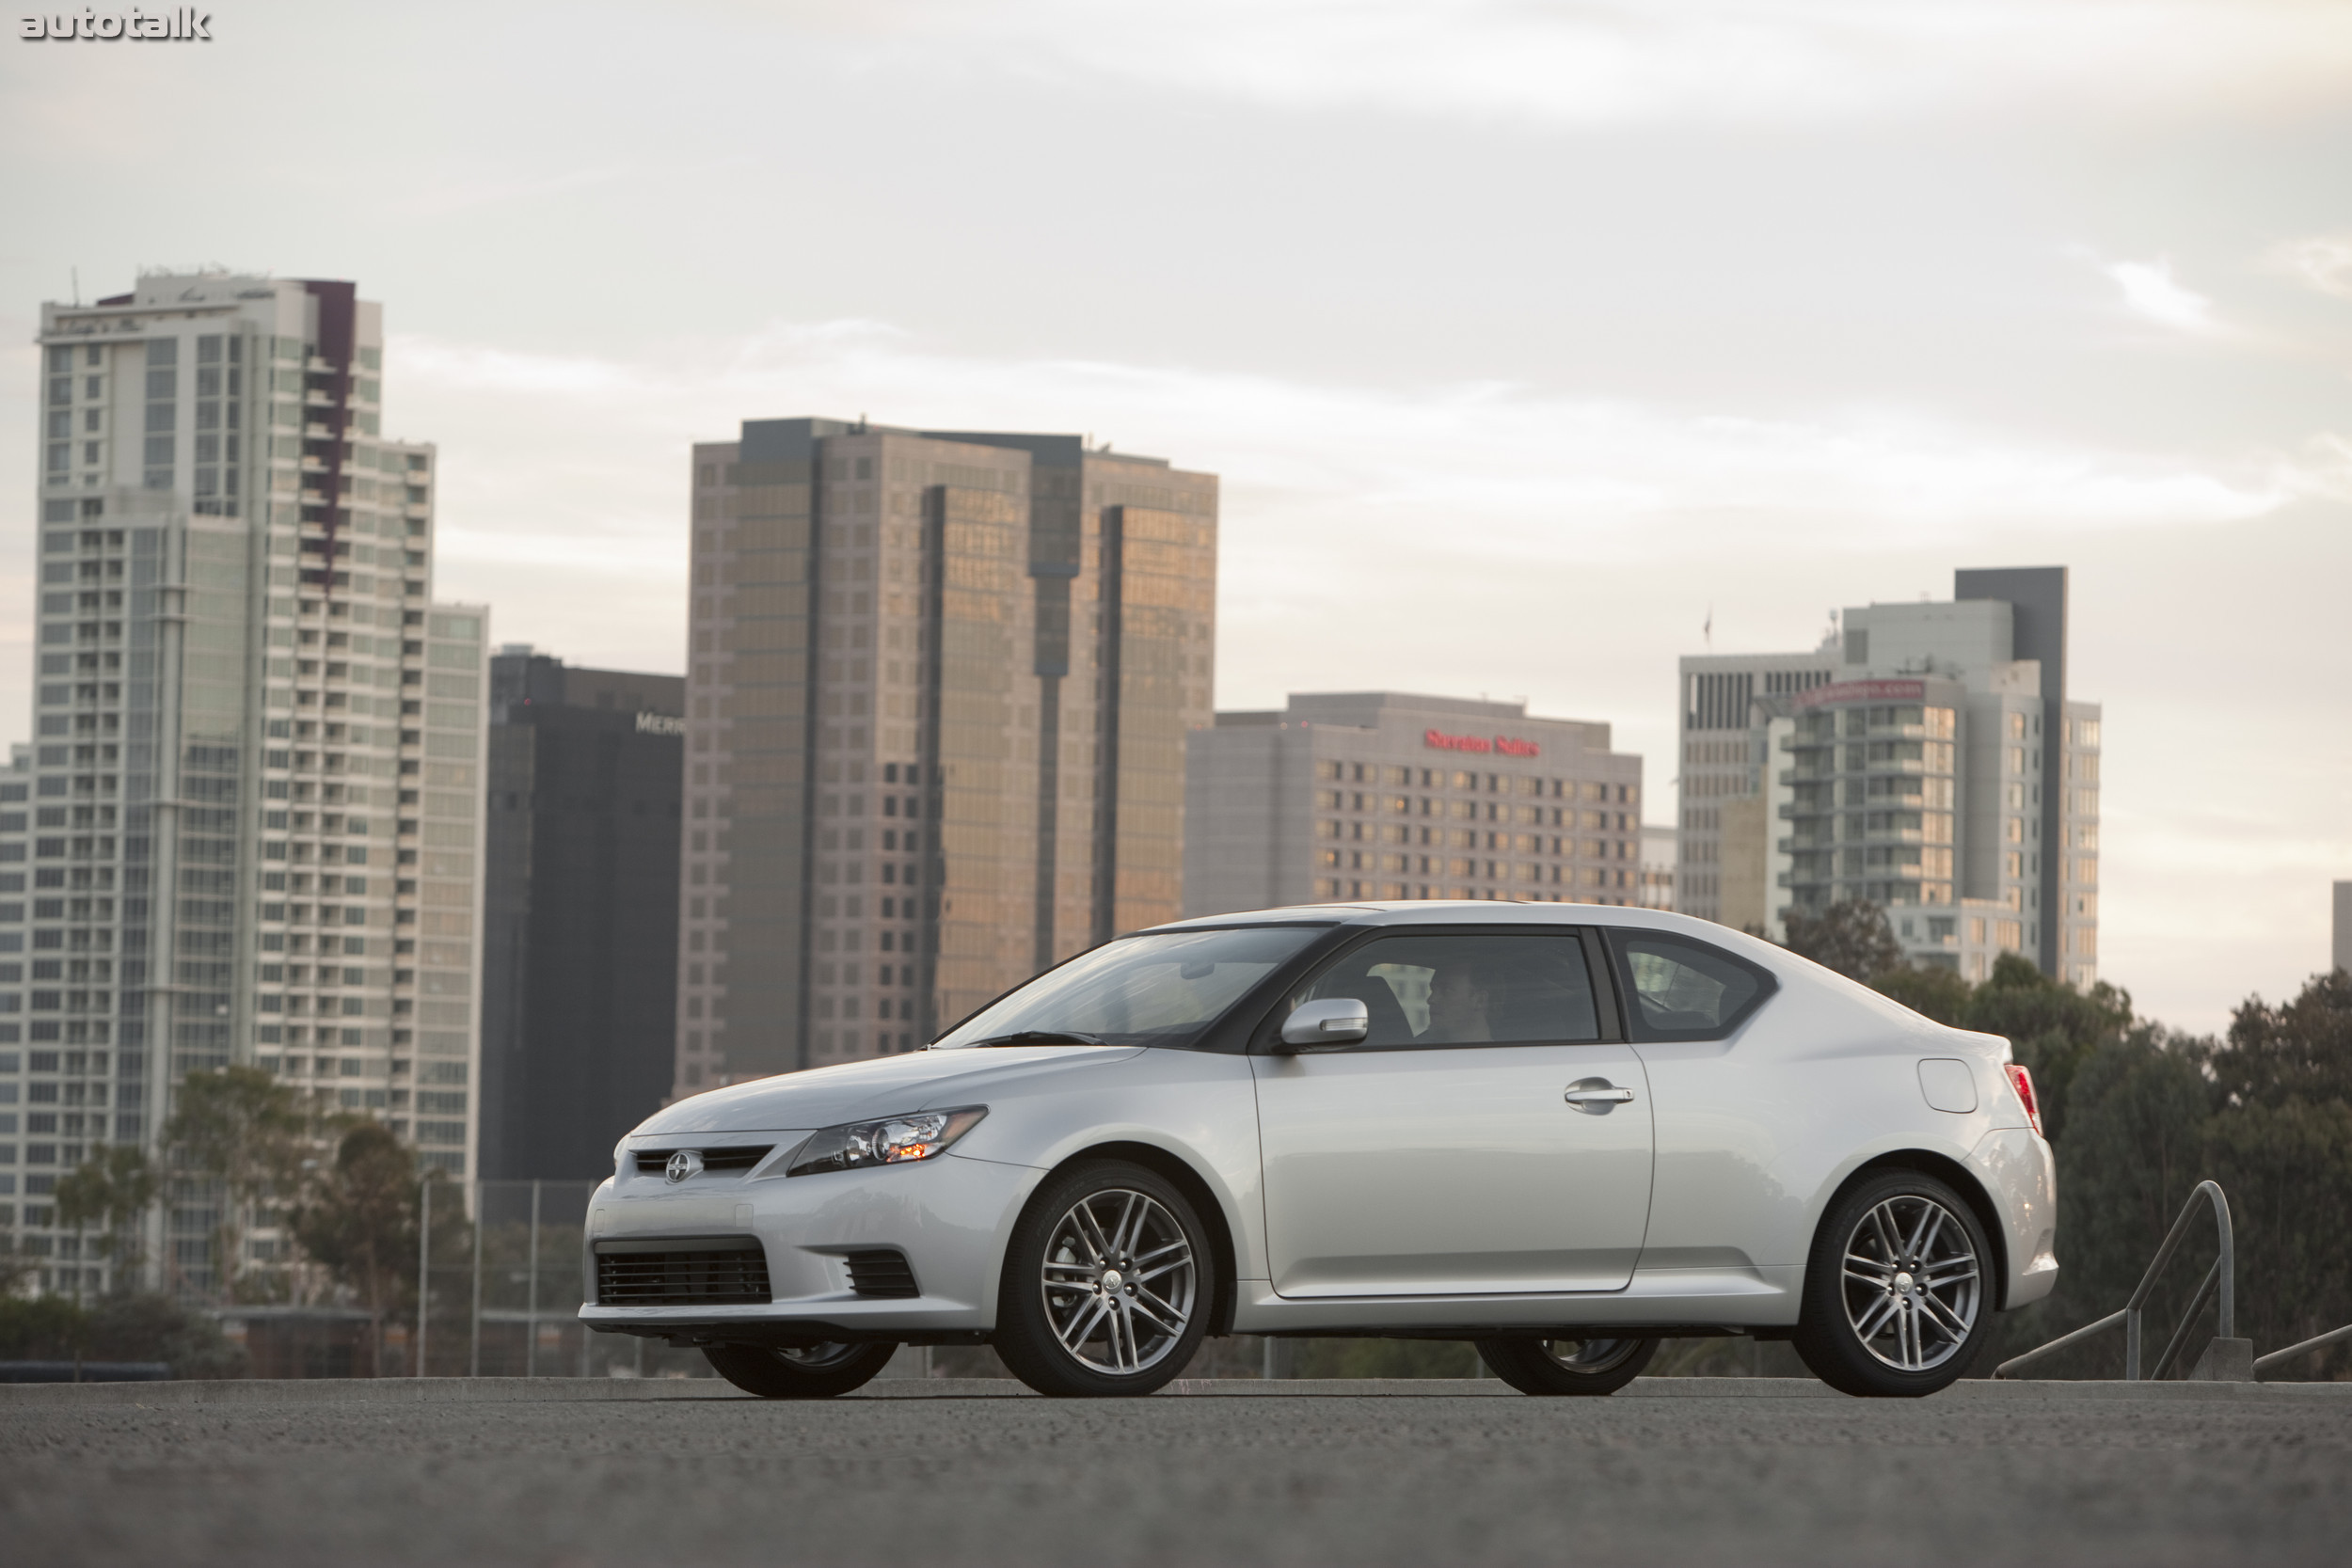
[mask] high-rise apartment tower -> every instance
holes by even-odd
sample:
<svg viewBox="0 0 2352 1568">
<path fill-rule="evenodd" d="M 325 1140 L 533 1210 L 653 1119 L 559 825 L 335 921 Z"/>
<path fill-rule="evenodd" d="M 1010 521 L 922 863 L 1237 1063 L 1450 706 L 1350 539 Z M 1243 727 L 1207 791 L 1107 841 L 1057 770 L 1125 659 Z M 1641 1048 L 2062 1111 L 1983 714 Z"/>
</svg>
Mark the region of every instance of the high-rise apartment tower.
<svg viewBox="0 0 2352 1568">
<path fill-rule="evenodd" d="M 1711 655 L 1686 657 L 1681 661 L 1682 713 L 1679 717 L 1679 808 L 1674 909 L 1704 919 L 1724 921 L 1723 849 L 1727 808 L 1737 829 L 1740 807 L 1730 802 L 1756 793 L 1756 766 L 1750 736 L 1750 704 L 1754 698 L 1790 694 L 1830 682 L 1839 665 L 1835 638 L 1812 654 Z"/>
<path fill-rule="evenodd" d="M 1948 964 L 1979 980 L 2001 952 L 2022 953 L 2050 974 L 2082 986 L 2096 979 L 2101 708 L 2067 695 L 2067 570 L 2053 567 L 1957 572 L 1953 601 L 1864 605 L 1844 610 L 1836 637 L 1812 655 L 1692 657 L 1682 659 L 1684 784 L 1680 909 L 1780 938 L 1787 913 L 1855 898 L 1883 905 L 1914 960 Z"/>
<path fill-rule="evenodd" d="M 210 274 L 143 276 L 133 292 L 89 305 L 44 305 L 40 329 L 34 754 L 0 799 L 0 1209 L 53 1289 L 105 1289 L 104 1270 L 54 1224 L 56 1179 L 106 1142 L 154 1143 L 185 1072 L 255 1063 L 342 1108 L 377 1116 L 453 1175 L 468 1174 L 474 1135 L 484 610 L 430 603 L 436 471 L 433 448 L 382 436 L 382 313 L 349 283 Z M 211 1291 L 275 1246 L 266 1227 L 248 1235 L 248 1259 L 217 1260 L 202 1196 L 169 1205 L 145 1254 L 172 1284 Z"/>
<path fill-rule="evenodd" d="M 1060 436 L 910 431 L 824 419 L 745 421 L 737 441 L 698 446 L 692 454 L 692 564 L 676 1090 L 912 1048 L 1012 984 L 1117 932 L 1177 916 L 1182 903 L 1184 735 L 1211 716 L 1216 478 Z"/>
</svg>

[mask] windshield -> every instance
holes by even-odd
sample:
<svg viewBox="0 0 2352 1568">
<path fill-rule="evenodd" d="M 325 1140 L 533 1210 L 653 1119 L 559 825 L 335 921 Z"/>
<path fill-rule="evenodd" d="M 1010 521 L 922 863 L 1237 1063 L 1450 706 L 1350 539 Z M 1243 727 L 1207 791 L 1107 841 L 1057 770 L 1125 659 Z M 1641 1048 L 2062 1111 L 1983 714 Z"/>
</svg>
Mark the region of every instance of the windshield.
<svg viewBox="0 0 2352 1568">
<path fill-rule="evenodd" d="M 932 1048 L 966 1048 L 1025 1034 L 1084 1036 L 1105 1044 L 1188 1046 L 1253 987 L 1325 930 L 1326 927 L 1284 926 L 1148 934 L 1111 942 L 1045 974 L 974 1016 Z"/>
</svg>

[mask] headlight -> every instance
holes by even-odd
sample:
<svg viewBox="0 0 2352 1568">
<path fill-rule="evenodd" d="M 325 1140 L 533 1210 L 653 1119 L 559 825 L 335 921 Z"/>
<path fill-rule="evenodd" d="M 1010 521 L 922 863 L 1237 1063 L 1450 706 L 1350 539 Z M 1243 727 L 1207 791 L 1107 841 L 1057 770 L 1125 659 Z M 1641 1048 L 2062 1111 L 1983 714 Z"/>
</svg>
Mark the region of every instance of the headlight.
<svg viewBox="0 0 2352 1568">
<path fill-rule="evenodd" d="M 978 1123 L 988 1112 L 984 1106 L 917 1113 L 831 1127 L 815 1132 L 794 1155 L 787 1175 L 795 1176 L 920 1161 L 938 1156 Z"/>
</svg>

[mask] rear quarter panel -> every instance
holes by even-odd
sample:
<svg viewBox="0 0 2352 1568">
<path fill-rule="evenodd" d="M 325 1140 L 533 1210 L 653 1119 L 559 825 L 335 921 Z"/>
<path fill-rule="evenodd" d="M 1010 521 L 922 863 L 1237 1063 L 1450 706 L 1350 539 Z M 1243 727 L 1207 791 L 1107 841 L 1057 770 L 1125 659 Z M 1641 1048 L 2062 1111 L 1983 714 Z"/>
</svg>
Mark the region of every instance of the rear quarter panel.
<svg viewBox="0 0 2352 1568">
<path fill-rule="evenodd" d="M 1963 1164 L 2010 1102 L 1997 1068 L 2004 1042 L 1946 1028 L 1848 982 L 1782 963 L 1780 991 L 1731 1037 L 1723 1041 L 1640 1045 L 1656 1106 L 1657 1151 L 1650 1222 L 1640 1272 L 1803 1265 L 1826 1203 L 1852 1172 L 1881 1154 L 1921 1149 Z M 1978 1087 L 1978 1109 L 1963 1115 L 1931 1109 L 1921 1091 L 1916 1064 L 1931 1057 L 1966 1060 Z"/>
</svg>

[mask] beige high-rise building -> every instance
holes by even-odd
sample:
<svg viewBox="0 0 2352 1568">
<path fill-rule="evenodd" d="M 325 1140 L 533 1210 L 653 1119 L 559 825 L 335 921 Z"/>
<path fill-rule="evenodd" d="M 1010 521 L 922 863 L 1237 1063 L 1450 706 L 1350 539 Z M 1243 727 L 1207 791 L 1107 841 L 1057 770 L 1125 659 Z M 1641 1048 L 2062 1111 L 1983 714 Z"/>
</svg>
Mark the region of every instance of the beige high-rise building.
<svg viewBox="0 0 2352 1568">
<path fill-rule="evenodd" d="M 1187 762 L 1186 914 L 1200 915 L 1339 899 L 1503 899 L 1632 905 L 1638 900 L 1642 758 L 1613 751 L 1609 724 L 1529 715 L 1523 704 L 1376 691 L 1291 695 L 1283 710 L 1225 711 L 1194 736 Z"/>
<path fill-rule="evenodd" d="M 55 1291 L 112 1288 L 80 1236 L 56 1227 L 56 1180 L 105 1143 L 154 1145 L 184 1073 L 237 1063 L 262 1066 L 339 1108 L 373 1115 L 418 1145 L 425 1163 L 464 1178 L 473 1164 L 485 610 L 430 602 L 437 460 L 433 447 L 384 437 L 382 309 L 346 282 L 207 273 L 143 275 L 132 292 L 87 305 L 44 304 L 41 315 L 34 743 L 25 770 L 0 785 L 0 1218 Z M 212 1197 L 177 1189 L 145 1254 L 173 1283 L 202 1290 L 275 1255 L 271 1232 L 253 1230 L 244 1259 L 213 1258 Z"/>
<path fill-rule="evenodd" d="M 1217 480 L 1065 436 L 900 430 L 822 419 L 745 421 L 739 440 L 695 447 L 676 1091 L 913 1048 L 1009 986 L 1110 936 L 1182 912 L 1184 736 L 1211 717 Z"/>
<path fill-rule="evenodd" d="M 2101 707 L 2071 697 L 2067 680 L 2068 574 L 2064 567 L 1961 569 L 1951 601 L 1852 606 L 1842 612 L 1838 636 L 1810 655 L 1696 656 L 1683 658 L 1681 911 L 1782 940 L 1787 915 L 1859 898 L 1885 908 L 1894 934 L 1913 961 L 1951 967 L 1980 981 L 2002 953 L 2021 954 L 2066 982 L 2089 987 L 2097 977 Z"/>
</svg>

